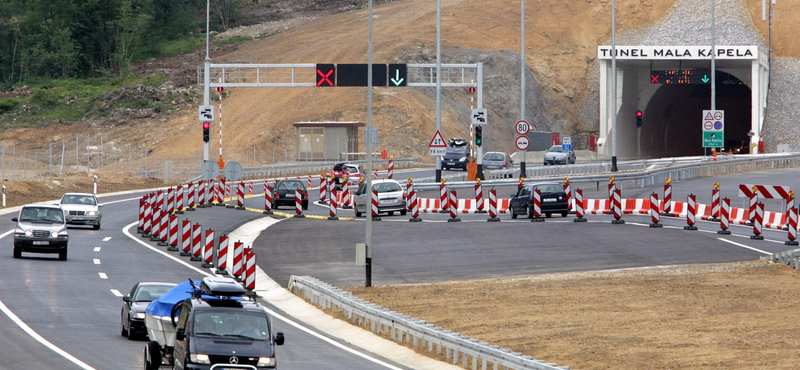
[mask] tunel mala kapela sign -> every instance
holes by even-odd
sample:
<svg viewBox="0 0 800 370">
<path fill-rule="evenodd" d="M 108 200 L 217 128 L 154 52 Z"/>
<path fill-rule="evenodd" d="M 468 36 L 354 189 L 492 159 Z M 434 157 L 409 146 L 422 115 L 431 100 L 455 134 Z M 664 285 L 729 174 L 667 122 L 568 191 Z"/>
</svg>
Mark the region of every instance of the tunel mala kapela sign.
<svg viewBox="0 0 800 370">
<path fill-rule="evenodd" d="M 638 59 L 651 60 L 710 60 L 713 52 L 711 46 L 616 46 L 616 58 L 619 60 L 634 60 Z M 716 59 L 729 59 L 749 60 L 758 58 L 758 46 L 721 46 L 714 47 Z M 598 46 L 598 59 L 612 59 L 612 53 L 611 46 L 607 45 Z"/>
</svg>

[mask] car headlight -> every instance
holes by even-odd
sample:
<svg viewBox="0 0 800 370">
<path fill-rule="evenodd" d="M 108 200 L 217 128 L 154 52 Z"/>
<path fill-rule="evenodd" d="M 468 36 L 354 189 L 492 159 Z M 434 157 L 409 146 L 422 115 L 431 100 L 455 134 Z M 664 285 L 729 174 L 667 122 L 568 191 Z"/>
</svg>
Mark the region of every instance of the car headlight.
<svg viewBox="0 0 800 370">
<path fill-rule="evenodd" d="M 53 238 L 57 238 L 59 236 L 59 232 L 57 231 L 51 231 L 50 236 Z"/>
<path fill-rule="evenodd" d="M 89 211 L 85 213 L 87 214 L 85 215 L 90 216 L 96 216 L 98 215 L 98 211 Z"/>
<path fill-rule="evenodd" d="M 459 160 L 459 162 L 462 162 L 467 160 L 467 158 L 465 155 L 463 158 L 462 156 Z"/>
<path fill-rule="evenodd" d="M 32 230 L 25 230 L 24 232 L 25 236 L 32 237 L 33 235 L 33 234 Z"/>
<path fill-rule="evenodd" d="M 134 319 L 145 319 L 146 315 L 147 314 L 143 312 L 139 312 L 135 314 L 134 315 Z"/>
<path fill-rule="evenodd" d="M 276 362 L 276 361 L 274 357 L 260 357 L 258 362 L 256 366 L 259 367 L 268 367 L 275 366 Z"/>
<path fill-rule="evenodd" d="M 190 357 L 191 362 L 201 364 L 210 364 L 210 360 L 208 355 L 206 354 L 191 354 Z"/>
</svg>

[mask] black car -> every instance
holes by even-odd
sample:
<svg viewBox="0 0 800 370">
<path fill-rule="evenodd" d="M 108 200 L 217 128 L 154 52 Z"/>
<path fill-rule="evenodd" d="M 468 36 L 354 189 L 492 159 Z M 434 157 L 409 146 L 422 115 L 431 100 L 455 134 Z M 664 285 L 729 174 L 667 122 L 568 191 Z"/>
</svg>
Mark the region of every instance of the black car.
<svg viewBox="0 0 800 370">
<path fill-rule="evenodd" d="M 131 340 L 140 337 L 144 337 L 147 333 L 144 321 L 146 308 L 151 301 L 155 300 L 168 291 L 177 285 L 173 283 L 155 282 L 139 282 L 132 287 L 129 294 L 122 297 L 124 303 L 120 314 L 121 324 L 121 335 L 126 337 Z"/>
<path fill-rule="evenodd" d="M 193 293 L 193 297 L 185 300 L 172 310 L 179 315 L 176 324 L 175 343 L 173 353 L 173 369 L 194 370 L 207 370 L 213 367 L 218 369 L 227 364 L 238 364 L 237 368 L 270 369 L 277 368 L 275 346 L 284 344 L 284 336 L 282 332 L 273 333 L 272 322 L 265 309 L 254 299 L 245 299 L 243 286 L 231 278 L 204 278 L 200 291 Z M 151 363 L 155 365 L 161 362 L 160 358 L 153 358 Z M 154 347 L 149 354 L 158 356 Z M 157 369 L 156 365 L 148 368 Z"/>
<path fill-rule="evenodd" d="M 287 206 L 296 207 L 296 190 L 300 188 L 302 197 L 302 210 L 308 210 L 308 195 L 306 185 L 303 181 L 294 179 L 284 179 L 282 180 L 277 180 L 274 187 L 273 193 L 273 201 L 272 208 L 277 210 L 280 205 Z"/>
<path fill-rule="evenodd" d="M 445 152 L 441 159 L 441 168 L 444 170 L 448 170 L 452 168 L 457 168 L 466 171 L 469 161 L 469 143 L 462 139 L 451 139 Z"/>
<path fill-rule="evenodd" d="M 519 189 L 512 197 L 509 203 L 509 212 L 512 218 L 517 218 L 518 215 L 526 214 L 528 218 L 532 218 L 534 211 L 534 190 L 539 189 L 541 197 L 541 213 L 547 217 L 551 217 L 552 213 L 560 213 L 563 217 L 567 217 L 569 210 L 565 192 L 562 185 L 558 183 L 539 183 L 537 184 L 528 184 Z"/>
</svg>

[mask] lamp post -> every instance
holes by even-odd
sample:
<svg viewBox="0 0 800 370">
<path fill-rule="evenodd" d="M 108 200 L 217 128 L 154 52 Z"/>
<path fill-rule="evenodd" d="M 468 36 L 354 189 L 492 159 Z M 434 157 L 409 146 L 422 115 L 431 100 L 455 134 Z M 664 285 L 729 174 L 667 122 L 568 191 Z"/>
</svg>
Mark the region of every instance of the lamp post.
<svg viewBox="0 0 800 370">
<path fill-rule="evenodd" d="M 611 22 L 612 28 L 612 40 L 611 44 L 612 62 L 612 92 L 611 96 L 612 106 L 611 112 L 612 120 L 612 159 L 611 172 L 618 172 L 617 161 L 617 92 L 617 79 L 616 56 L 615 30 L 616 26 L 615 21 L 615 0 L 612 0 L 612 18 Z"/>
<path fill-rule="evenodd" d="M 366 189 L 367 199 L 371 199 L 373 174 L 372 153 L 372 101 L 373 95 L 372 88 L 373 67 L 372 69 L 373 46 L 373 0 L 369 0 L 368 41 L 368 65 L 367 100 L 367 128 L 365 132 L 367 167 L 367 174 L 366 179 L 367 185 Z M 372 273 L 371 244 L 372 236 L 372 218 L 371 207 L 365 208 L 366 226 L 366 234 L 365 243 L 366 255 L 365 272 L 366 276 L 365 283 L 365 287 L 371 287 Z M 371 200 L 366 203 L 371 205 Z"/>
<path fill-rule="evenodd" d="M 203 99 L 203 105 L 210 105 L 210 68 L 211 60 L 209 54 L 209 35 L 210 31 L 209 27 L 210 23 L 210 0 L 207 0 L 206 23 L 206 54 L 204 62 L 204 76 Z M 204 142 L 203 147 L 203 160 L 205 161 L 209 160 L 210 142 Z"/>
<path fill-rule="evenodd" d="M 520 53 L 521 73 L 520 78 L 521 92 L 520 115 L 520 120 L 525 121 L 526 105 L 526 74 L 525 41 L 525 0 L 521 0 L 521 49 Z M 519 150 L 520 162 L 520 178 L 526 178 L 526 150 Z"/>
<path fill-rule="evenodd" d="M 441 132 L 441 0 L 437 0 L 437 19 L 436 21 L 437 25 L 436 70 L 436 126 L 437 132 Z M 441 181 L 441 170 L 442 172 L 441 160 L 436 159 L 436 163 L 435 178 L 436 182 Z"/>
</svg>

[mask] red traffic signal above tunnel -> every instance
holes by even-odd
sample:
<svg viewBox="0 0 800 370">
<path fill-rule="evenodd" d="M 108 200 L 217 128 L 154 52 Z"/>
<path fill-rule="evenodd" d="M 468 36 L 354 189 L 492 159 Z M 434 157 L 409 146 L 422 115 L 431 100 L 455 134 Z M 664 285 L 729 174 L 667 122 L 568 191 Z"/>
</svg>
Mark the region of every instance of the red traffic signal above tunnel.
<svg viewBox="0 0 800 370">
<path fill-rule="evenodd" d="M 642 126 L 643 112 L 639 110 L 639 111 L 636 112 L 636 123 L 637 127 L 641 127 Z"/>
<path fill-rule="evenodd" d="M 336 76 L 335 74 L 336 68 L 334 64 L 316 64 L 316 87 L 324 87 L 335 86 Z"/>
</svg>

